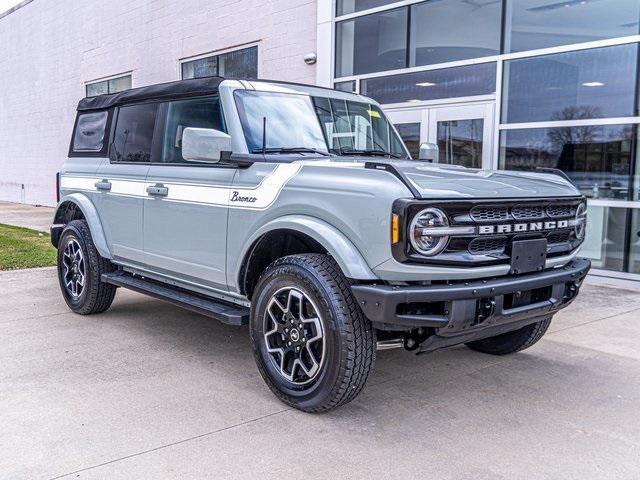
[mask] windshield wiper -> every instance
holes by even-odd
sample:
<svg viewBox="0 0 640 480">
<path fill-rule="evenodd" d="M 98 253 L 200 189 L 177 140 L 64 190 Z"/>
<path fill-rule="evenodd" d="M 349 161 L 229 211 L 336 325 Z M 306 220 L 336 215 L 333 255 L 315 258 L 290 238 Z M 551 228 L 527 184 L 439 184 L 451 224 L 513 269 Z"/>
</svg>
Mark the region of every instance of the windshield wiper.
<svg viewBox="0 0 640 480">
<path fill-rule="evenodd" d="M 304 147 L 268 147 L 266 148 L 254 148 L 251 152 L 255 154 L 266 153 L 264 154 L 273 153 L 315 153 L 324 156 L 334 156 L 328 152 L 317 149 Z"/>
<path fill-rule="evenodd" d="M 340 153 L 344 155 L 357 155 L 380 156 L 387 156 L 398 159 L 403 158 L 402 156 L 394 153 L 379 149 L 370 149 L 366 150 L 356 149 L 340 149 Z"/>
</svg>

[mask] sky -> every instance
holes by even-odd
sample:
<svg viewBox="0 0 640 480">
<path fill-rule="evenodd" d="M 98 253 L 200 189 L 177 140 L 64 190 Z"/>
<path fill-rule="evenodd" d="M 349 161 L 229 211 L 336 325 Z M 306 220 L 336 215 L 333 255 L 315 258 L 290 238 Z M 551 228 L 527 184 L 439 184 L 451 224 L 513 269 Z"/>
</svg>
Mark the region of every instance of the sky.
<svg viewBox="0 0 640 480">
<path fill-rule="evenodd" d="M 0 0 L 0 14 L 4 12 L 10 8 L 16 5 L 22 1 L 23 0 Z"/>
</svg>

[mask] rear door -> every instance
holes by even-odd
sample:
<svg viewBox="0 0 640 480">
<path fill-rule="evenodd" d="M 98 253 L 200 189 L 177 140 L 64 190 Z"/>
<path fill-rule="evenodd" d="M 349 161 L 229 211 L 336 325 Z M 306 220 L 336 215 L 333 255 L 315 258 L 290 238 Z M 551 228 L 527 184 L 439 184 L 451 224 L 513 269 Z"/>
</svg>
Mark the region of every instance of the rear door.
<svg viewBox="0 0 640 480">
<path fill-rule="evenodd" d="M 133 264 L 140 264 L 144 263 L 143 244 L 143 202 L 146 195 L 145 182 L 149 167 L 154 157 L 153 146 L 159 103 L 144 103 L 117 108 L 115 119 L 115 125 L 109 151 L 109 160 L 102 163 L 97 174 L 99 180 L 96 184 L 97 191 L 95 201 L 109 247 L 116 261 Z"/>
<path fill-rule="evenodd" d="M 154 271 L 183 281 L 226 290 L 225 265 L 229 190 L 237 168 L 223 164 L 201 163 L 188 162 L 183 159 L 181 145 L 182 133 L 186 127 L 210 128 L 225 131 L 219 96 L 213 95 L 204 97 L 176 100 L 163 104 L 161 117 L 162 131 L 158 161 L 150 167 L 147 178 L 147 187 L 151 189 L 144 200 L 144 240 L 145 262 Z"/>
</svg>

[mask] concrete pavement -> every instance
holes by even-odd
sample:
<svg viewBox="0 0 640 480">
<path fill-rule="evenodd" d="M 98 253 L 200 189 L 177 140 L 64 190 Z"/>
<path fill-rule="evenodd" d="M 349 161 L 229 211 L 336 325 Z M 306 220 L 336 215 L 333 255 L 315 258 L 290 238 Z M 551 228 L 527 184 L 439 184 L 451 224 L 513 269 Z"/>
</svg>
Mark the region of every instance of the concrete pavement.
<svg viewBox="0 0 640 480">
<path fill-rule="evenodd" d="M 345 478 L 524 479 L 640 479 L 640 292 L 587 285 L 575 304 L 557 316 L 544 340 L 525 352 L 507 357 L 492 357 L 460 347 L 418 357 L 403 351 L 379 351 L 377 366 L 363 394 L 351 404 L 328 414 L 308 415 L 287 408 L 273 397 L 255 369 L 245 328 L 236 329 L 140 295 L 120 290 L 110 312 L 85 318 L 69 312 L 61 298 L 54 269 L 0 272 L 0 479 L 87 478 L 91 479 L 266 478 Z"/>
<path fill-rule="evenodd" d="M 49 228 L 53 219 L 54 209 L 50 207 L 30 205 L 0 201 L 0 224 L 6 224 L 30 228 L 38 231 L 49 232 Z"/>
</svg>

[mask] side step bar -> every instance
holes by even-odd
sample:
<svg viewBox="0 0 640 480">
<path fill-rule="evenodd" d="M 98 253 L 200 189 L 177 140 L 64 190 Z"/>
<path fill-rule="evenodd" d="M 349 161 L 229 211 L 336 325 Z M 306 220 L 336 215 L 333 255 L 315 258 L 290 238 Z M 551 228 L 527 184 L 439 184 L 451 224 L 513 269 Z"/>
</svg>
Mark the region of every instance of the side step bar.
<svg viewBox="0 0 640 480">
<path fill-rule="evenodd" d="M 103 274 L 101 280 L 106 283 L 125 288 L 163 300 L 173 304 L 218 320 L 226 324 L 237 326 L 246 325 L 249 321 L 249 308 L 229 303 L 194 293 L 126 272 L 118 271 L 118 272 Z"/>
</svg>

